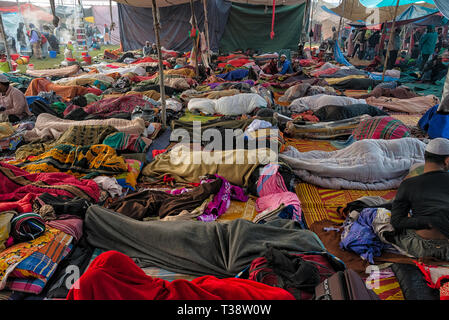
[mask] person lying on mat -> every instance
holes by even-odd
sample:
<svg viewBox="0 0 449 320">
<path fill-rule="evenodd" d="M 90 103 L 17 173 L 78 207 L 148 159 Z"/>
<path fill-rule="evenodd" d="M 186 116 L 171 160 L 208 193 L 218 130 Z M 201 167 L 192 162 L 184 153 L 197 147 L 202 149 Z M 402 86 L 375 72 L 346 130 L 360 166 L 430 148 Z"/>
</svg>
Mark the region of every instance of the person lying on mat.
<svg viewBox="0 0 449 320">
<path fill-rule="evenodd" d="M 388 232 L 385 238 L 389 241 L 396 244 L 414 257 L 432 257 L 449 262 L 449 144 L 449 140 L 444 138 L 437 138 L 430 141 L 425 150 L 425 162 L 424 171 L 422 175 L 406 179 L 401 184 L 392 205 L 391 216 L 391 221 L 394 231 Z"/>
<path fill-rule="evenodd" d="M 33 115 L 30 111 L 24 94 L 19 90 L 10 85 L 9 79 L 4 75 L 0 73 L 0 114 L 7 115 L 10 122 L 17 122 L 26 117 Z"/>
</svg>

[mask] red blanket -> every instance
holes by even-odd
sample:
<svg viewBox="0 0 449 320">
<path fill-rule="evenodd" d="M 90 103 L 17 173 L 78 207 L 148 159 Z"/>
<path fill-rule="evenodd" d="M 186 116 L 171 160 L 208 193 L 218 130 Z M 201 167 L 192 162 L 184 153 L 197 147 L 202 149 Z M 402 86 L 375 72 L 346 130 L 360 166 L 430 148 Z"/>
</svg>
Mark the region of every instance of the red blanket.
<svg viewBox="0 0 449 320">
<path fill-rule="evenodd" d="M 92 202 L 98 202 L 100 195 L 100 190 L 96 182 L 92 180 L 77 180 L 74 176 L 64 173 L 41 173 L 31 174 L 17 167 L 6 163 L 0 162 L 0 201 L 2 204 L 2 208 L 7 208 L 8 206 L 19 207 L 23 210 L 27 210 L 29 204 L 39 195 L 43 193 L 49 193 L 55 196 L 61 195 L 73 198 L 77 196 L 88 200 Z M 14 201 L 18 201 L 15 203 L 9 203 Z"/>
<path fill-rule="evenodd" d="M 118 113 L 130 113 L 134 110 L 136 106 L 144 106 L 150 103 L 145 100 L 141 97 L 137 95 L 126 95 L 121 97 L 105 99 L 93 102 L 88 105 L 84 107 L 84 111 L 89 114 L 93 114 L 106 118 Z"/>
<path fill-rule="evenodd" d="M 138 59 L 135 61 L 130 64 L 150 63 L 156 62 L 158 62 L 158 59 L 154 59 L 151 57 L 143 57 L 145 58 Z M 166 61 L 164 59 L 163 64 L 163 65 L 170 66 L 170 64 Z"/>
<path fill-rule="evenodd" d="M 89 268 L 72 287 L 67 296 L 67 300 L 294 300 L 293 296 L 284 289 L 273 287 L 254 281 L 236 278 L 219 279 L 212 276 L 203 276 L 190 281 L 183 279 L 175 280 L 171 282 L 158 278 L 148 276 L 127 256 L 116 251 L 108 251 L 100 255 L 94 260 Z"/>
</svg>

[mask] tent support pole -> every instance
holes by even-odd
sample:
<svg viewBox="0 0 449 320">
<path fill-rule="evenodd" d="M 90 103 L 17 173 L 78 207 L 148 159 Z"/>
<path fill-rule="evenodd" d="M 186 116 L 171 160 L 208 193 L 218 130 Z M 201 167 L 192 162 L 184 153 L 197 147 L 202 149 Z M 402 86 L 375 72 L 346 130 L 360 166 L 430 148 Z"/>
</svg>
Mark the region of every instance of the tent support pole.
<svg viewBox="0 0 449 320">
<path fill-rule="evenodd" d="M 391 28 L 390 33 L 389 40 L 388 40 L 386 56 L 385 58 L 383 71 L 382 78 L 382 83 L 384 80 L 386 71 L 390 54 L 391 49 L 390 48 L 390 44 L 392 41 L 392 40 L 394 33 L 395 23 L 396 21 L 398 8 L 400 0 L 397 0 L 397 1 L 394 13 L 394 17 Z"/>
<path fill-rule="evenodd" d="M 165 95 L 164 76 L 164 72 L 161 47 L 159 31 L 160 27 L 157 11 L 156 0 L 152 0 L 152 6 L 153 24 L 158 52 L 159 77 L 160 92 L 161 100 L 161 106 L 162 122 L 164 129 L 166 126 L 166 106 Z"/>
<path fill-rule="evenodd" d="M 2 40 L 3 41 L 5 46 L 5 50 L 10 71 L 12 71 L 12 66 L 9 49 L 6 37 L 6 33 L 5 33 L 3 21 L 1 13 L 0 15 L 0 28 Z"/>
<path fill-rule="evenodd" d="M 308 19 L 310 11 L 310 0 L 306 0 L 306 5 L 303 18 L 302 31 L 300 39 L 300 43 L 304 44 L 306 41 L 307 37 L 308 23 Z M 306 18 L 307 16 L 307 20 Z"/>
<path fill-rule="evenodd" d="M 311 9 L 310 18 L 309 39 L 309 43 L 310 53 L 312 53 L 312 36 L 311 38 L 310 34 L 312 30 L 313 24 L 313 16 L 314 4 L 313 0 L 311 0 Z"/>
<path fill-rule="evenodd" d="M 193 60 L 195 71 L 196 76 L 197 78 L 199 74 L 198 65 L 198 56 L 199 52 L 198 45 L 197 41 L 193 35 L 192 34 L 193 48 L 192 47 L 191 62 L 193 58 L 195 60 Z M 194 8 L 193 0 L 190 0 L 191 14 L 192 27 L 196 30 L 198 29 Z M 194 55 L 192 54 L 195 53 Z"/>
<path fill-rule="evenodd" d="M 346 10 L 345 6 L 346 2 L 345 0 L 341 0 L 343 1 L 343 14 L 340 18 L 339 26 L 338 31 L 338 36 L 337 43 L 339 38 L 340 40 L 341 36 L 341 31 L 344 24 L 343 22 L 342 24 L 345 14 L 345 10 Z M 344 47 L 343 50 L 344 52 Z"/>
<path fill-rule="evenodd" d="M 207 58 L 209 64 L 210 62 L 210 45 L 209 34 L 208 23 L 207 4 L 207 0 L 203 0 L 204 14 L 205 18 L 204 19 L 205 32 L 207 47 Z"/>
</svg>

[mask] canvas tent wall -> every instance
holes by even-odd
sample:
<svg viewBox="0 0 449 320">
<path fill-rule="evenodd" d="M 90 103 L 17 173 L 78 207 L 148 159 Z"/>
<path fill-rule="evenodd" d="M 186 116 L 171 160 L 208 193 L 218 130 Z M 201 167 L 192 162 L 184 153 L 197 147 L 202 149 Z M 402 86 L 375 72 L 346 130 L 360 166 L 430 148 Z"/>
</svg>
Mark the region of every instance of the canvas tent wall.
<svg viewBox="0 0 449 320">
<path fill-rule="evenodd" d="M 250 48 L 264 52 L 269 52 L 278 51 L 281 49 L 296 49 L 299 41 L 302 30 L 303 19 L 305 8 L 305 3 L 299 5 L 285 6 L 276 6 L 275 11 L 276 19 L 274 27 L 275 36 L 273 40 L 270 39 L 272 12 L 272 8 L 266 10 L 264 6 L 233 3 L 229 15 L 228 21 L 222 38 L 220 44 L 221 51 L 228 52 L 238 49 L 245 49 Z"/>
<path fill-rule="evenodd" d="M 146 41 L 156 42 L 152 22 L 153 20 L 152 9 L 145 7 L 135 7 L 118 3 L 118 19 L 120 27 L 120 38 L 124 50 L 134 50 L 142 48 Z M 190 18 L 191 20 L 191 11 L 189 2 L 177 5 L 159 8 L 159 19 L 161 23 L 160 37 L 162 46 L 170 50 L 189 51 L 192 47 L 192 41 L 187 34 L 191 29 Z M 210 44 L 212 50 L 218 50 L 219 42 L 225 27 L 231 3 L 223 0 L 208 0 L 207 6 L 209 26 Z M 198 22 L 198 26 L 201 31 L 204 31 L 204 15 L 203 4 L 199 1 L 194 1 L 194 11 Z"/>
<path fill-rule="evenodd" d="M 271 29 L 271 5 L 267 5 L 267 11 L 265 15 L 265 6 L 249 5 L 257 10 L 251 10 L 244 4 L 239 1 L 215 0 L 207 0 L 207 8 L 209 27 L 210 47 L 214 52 L 223 47 L 228 50 L 232 50 L 238 47 L 245 47 L 256 46 L 252 39 L 258 39 L 258 44 L 262 38 L 264 43 L 279 43 L 275 48 L 279 49 L 279 45 L 289 48 L 296 48 L 300 38 L 305 5 L 304 0 L 286 0 L 285 4 L 294 4 L 295 10 L 287 10 L 287 15 L 282 5 L 276 6 L 275 37 L 273 41 L 268 37 Z M 125 1 L 118 1 L 118 7 L 120 30 L 120 37 L 124 50 L 133 50 L 141 48 L 147 40 L 153 43 L 155 38 L 152 26 L 152 10 L 150 1 L 126 1 L 129 5 L 122 3 Z M 176 5 L 169 6 L 164 0 L 158 1 L 161 32 L 160 36 L 162 45 L 168 49 L 183 51 L 191 50 L 192 42 L 187 35 L 191 28 L 190 20 L 191 16 L 190 4 L 183 0 L 170 1 Z M 194 9 L 200 31 L 204 31 L 204 9 L 201 1 L 194 1 Z M 243 21 L 237 13 L 237 19 L 228 17 L 231 12 L 240 13 L 240 9 L 249 10 Z M 237 31 L 240 27 L 249 28 L 256 31 L 252 33 Z M 246 43 L 230 41 L 231 37 L 245 39 Z M 260 3 L 267 4 L 266 1 L 252 0 L 248 3 Z M 271 46 L 266 46 L 262 48 L 269 50 Z M 226 31 L 228 25 L 232 26 L 230 30 Z M 221 43 L 222 35 L 224 39 L 224 44 Z M 298 3 L 302 11 L 297 9 Z M 290 22 L 295 23 L 287 27 Z M 285 17 L 291 20 L 284 21 Z M 228 31 L 226 38 L 223 36 Z M 297 13 L 301 16 L 293 16 Z M 260 17 L 264 19 L 261 23 Z M 262 33 L 268 36 L 261 36 Z M 277 29 L 279 25 L 282 29 Z"/>
</svg>

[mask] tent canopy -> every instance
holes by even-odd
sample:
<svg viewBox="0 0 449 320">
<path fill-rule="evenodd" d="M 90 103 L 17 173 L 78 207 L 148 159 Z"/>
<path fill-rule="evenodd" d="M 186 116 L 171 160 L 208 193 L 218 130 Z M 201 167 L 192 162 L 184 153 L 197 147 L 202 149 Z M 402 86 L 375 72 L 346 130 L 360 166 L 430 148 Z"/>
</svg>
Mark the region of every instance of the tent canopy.
<svg viewBox="0 0 449 320">
<path fill-rule="evenodd" d="M 449 1 L 445 0 L 434 0 L 435 4 L 440 11 L 445 17 L 449 19 Z"/>
<path fill-rule="evenodd" d="M 326 11 L 331 12 L 351 21 L 363 21 L 367 24 L 377 24 L 382 23 L 386 21 L 391 21 L 395 18 L 394 15 L 394 11 L 389 7 L 368 7 L 363 4 L 363 0 L 346 0 L 338 6 L 334 8 L 326 8 Z M 404 12 L 410 8 L 410 4 L 419 1 L 415 1 L 405 0 L 410 2 L 408 3 L 404 3 L 398 7 L 398 15 Z M 420 7 L 425 8 L 434 8 L 434 5 L 423 3 L 425 4 L 420 4 Z M 364 0 L 367 2 L 371 1 L 373 2 L 381 2 L 378 0 Z M 392 0 L 395 6 L 396 0 Z"/>
<path fill-rule="evenodd" d="M 395 7 L 397 3 L 397 0 L 360 0 L 360 3 L 364 6 L 368 8 L 374 8 L 391 7 Z M 414 4 L 420 2 L 424 2 L 432 5 L 436 5 L 435 4 L 433 0 L 400 0 L 399 2 L 399 6 L 406 5 Z"/>
<path fill-rule="evenodd" d="M 116 2 L 136 7 L 141 7 L 152 8 L 152 0 L 115 0 Z M 164 7 L 178 5 L 188 3 L 191 1 L 189 0 L 156 0 L 156 5 L 159 7 Z M 232 2 L 248 4 L 259 5 L 264 5 L 271 6 L 274 2 L 270 0 L 229 0 Z M 276 0 L 276 5 L 296 5 L 300 4 L 305 3 L 306 0 Z"/>
<path fill-rule="evenodd" d="M 441 25 L 445 23 L 442 19 L 442 16 L 438 9 L 434 9 L 413 5 L 412 5 L 396 18 L 395 24 L 397 27 L 413 23 L 420 25 L 427 25 L 428 21 L 429 22 L 435 21 L 434 25 Z M 365 27 L 369 29 L 381 29 L 381 24 L 364 25 L 363 23 L 350 23 L 351 26 L 356 27 Z M 387 22 L 387 28 L 390 28 L 392 24 L 392 20 Z"/>
</svg>

